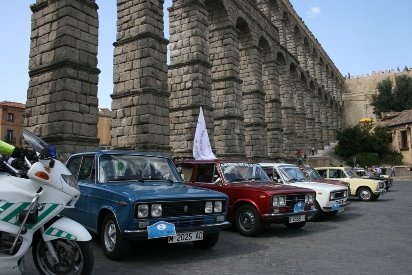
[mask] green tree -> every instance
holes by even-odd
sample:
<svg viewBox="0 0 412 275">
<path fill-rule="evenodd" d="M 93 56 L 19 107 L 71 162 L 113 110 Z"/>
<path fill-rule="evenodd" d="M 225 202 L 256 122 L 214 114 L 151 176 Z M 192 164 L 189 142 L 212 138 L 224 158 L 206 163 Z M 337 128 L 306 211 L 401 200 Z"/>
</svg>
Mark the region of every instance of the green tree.
<svg viewBox="0 0 412 275">
<path fill-rule="evenodd" d="M 335 150 L 336 154 L 345 159 L 350 163 L 353 156 L 357 156 L 359 160 L 361 155 L 365 158 L 364 163 L 359 163 L 365 165 L 369 165 L 372 160 L 376 165 L 376 158 L 380 159 L 384 159 L 387 154 L 390 154 L 388 147 L 391 139 L 387 133 L 387 128 L 375 128 L 372 132 L 370 126 L 363 126 L 357 125 L 355 126 L 346 128 L 338 131 L 337 136 L 338 144 Z"/>
<path fill-rule="evenodd" d="M 380 118 L 381 112 L 398 111 L 404 111 L 402 110 L 412 109 L 412 77 L 406 75 L 402 75 L 395 78 L 395 84 L 394 87 L 392 81 L 388 78 L 378 83 L 377 88 L 378 94 L 372 96 L 371 104 L 374 108 L 374 114 Z"/>
</svg>

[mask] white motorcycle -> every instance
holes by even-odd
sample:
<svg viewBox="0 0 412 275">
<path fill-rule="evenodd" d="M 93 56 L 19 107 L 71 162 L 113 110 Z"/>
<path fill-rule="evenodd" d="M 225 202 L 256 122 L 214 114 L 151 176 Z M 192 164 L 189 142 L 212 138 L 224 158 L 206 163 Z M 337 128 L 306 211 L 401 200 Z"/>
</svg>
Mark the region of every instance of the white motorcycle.
<svg viewBox="0 0 412 275">
<path fill-rule="evenodd" d="M 40 274 L 90 274 L 93 268 L 94 258 L 91 241 L 91 235 L 82 225 L 68 218 L 57 216 L 66 207 L 70 208 L 74 206 L 80 195 L 77 181 L 63 163 L 53 157 L 52 147 L 25 129 L 23 135 L 25 139 L 38 154 L 38 161 L 33 164 L 22 174 L 20 169 L 16 169 L 1 159 L 0 186 L 0 273 L 5 274 L 20 272 L 24 273 L 24 256 L 32 245 L 32 254 L 34 263 Z"/>
</svg>

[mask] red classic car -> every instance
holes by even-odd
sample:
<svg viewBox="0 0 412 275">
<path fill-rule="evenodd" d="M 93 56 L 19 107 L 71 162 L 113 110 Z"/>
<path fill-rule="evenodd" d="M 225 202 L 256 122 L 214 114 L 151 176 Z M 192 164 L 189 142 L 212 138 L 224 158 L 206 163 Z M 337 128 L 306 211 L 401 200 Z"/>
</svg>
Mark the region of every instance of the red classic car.
<svg viewBox="0 0 412 275">
<path fill-rule="evenodd" d="M 226 160 L 186 160 L 176 164 L 181 168 L 182 176 L 187 184 L 198 187 L 202 187 L 222 192 L 229 196 L 228 220 L 232 222 L 236 229 L 241 235 L 248 236 L 255 236 L 262 232 L 265 224 L 276 223 L 283 223 L 289 228 L 297 229 L 303 227 L 308 219 L 308 215 L 313 215 L 317 211 L 314 204 L 316 193 L 311 189 L 281 185 L 271 181 L 259 164 L 250 162 Z"/>
</svg>

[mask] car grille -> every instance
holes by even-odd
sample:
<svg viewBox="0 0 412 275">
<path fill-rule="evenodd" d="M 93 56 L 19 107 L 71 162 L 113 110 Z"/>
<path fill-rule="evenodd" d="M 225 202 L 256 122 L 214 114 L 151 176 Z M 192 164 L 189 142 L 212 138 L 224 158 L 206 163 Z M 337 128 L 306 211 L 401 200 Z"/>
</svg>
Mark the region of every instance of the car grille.
<svg viewBox="0 0 412 275">
<path fill-rule="evenodd" d="M 162 217 L 173 217 L 190 216 L 205 215 L 205 207 L 206 201 L 202 200 L 197 200 L 195 201 L 164 201 L 158 202 L 156 201 L 147 203 L 150 210 L 150 205 L 156 203 L 160 203 L 162 206 Z M 135 209 L 135 217 L 137 217 L 137 203 Z M 225 209 L 225 201 L 219 200 L 223 202 L 223 209 Z M 140 201 L 139 204 L 143 204 Z M 192 219 L 188 219 L 188 221 L 190 220 Z M 207 200 L 210 201 L 212 200 Z"/>
<path fill-rule="evenodd" d="M 302 201 L 300 202 L 305 202 L 305 195 L 303 194 L 298 194 L 294 195 L 287 195 L 286 198 L 286 206 L 290 206 L 293 207 L 297 202 Z"/>
</svg>

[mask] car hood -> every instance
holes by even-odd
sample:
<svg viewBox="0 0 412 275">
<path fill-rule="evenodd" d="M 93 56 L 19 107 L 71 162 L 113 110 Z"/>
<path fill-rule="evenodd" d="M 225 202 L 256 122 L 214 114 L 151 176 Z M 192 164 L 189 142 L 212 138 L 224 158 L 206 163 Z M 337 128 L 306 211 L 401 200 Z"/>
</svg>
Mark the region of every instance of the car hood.
<svg viewBox="0 0 412 275">
<path fill-rule="evenodd" d="M 148 182 L 142 183 L 131 182 L 127 183 L 105 184 L 101 187 L 109 191 L 126 197 L 133 201 L 136 201 L 142 199 L 146 200 L 161 199 L 173 200 L 178 199 L 198 199 L 227 198 L 227 196 L 223 193 L 207 189 L 194 187 L 183 184 L 158 182 Z"/>
<path fill-rule="evenodd" d="M 307 181 L 303 182 L 293 182 L 287 183 L 293 186 L 303 187 L 306 188 L 310 188 L 316 191 L 317 191 L 321 190 L 330 192 L 333 191 L 345 189 L 347 187 L 343 186 L 334 184 L 326 183 L 314 182 L 310 181 Z"/>
<path fill-rule="evenodd" d="M 311 189 L 305 188 L 306 187 L 286 185 L 272 182 L 254 182 L 252 183 L 241 183 L 231 184 L 230 186 L 235 189 L 238 189 L 254 191 L 261 191 L 265 192 L 269 194 L 291 194 L 302 193 L 315 192 Z"/>
<path fill-rule="evenodd" d="M 324 178 L 318 178 L 320 179 L 313 180 L 313 181 L 321 183 L 324 183 L 337 185 L 348 186 L 349 184 L 349 183 L 339 180 L 332 180 Z"/>
</svg>

